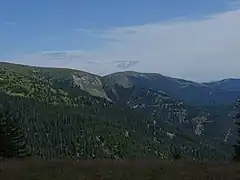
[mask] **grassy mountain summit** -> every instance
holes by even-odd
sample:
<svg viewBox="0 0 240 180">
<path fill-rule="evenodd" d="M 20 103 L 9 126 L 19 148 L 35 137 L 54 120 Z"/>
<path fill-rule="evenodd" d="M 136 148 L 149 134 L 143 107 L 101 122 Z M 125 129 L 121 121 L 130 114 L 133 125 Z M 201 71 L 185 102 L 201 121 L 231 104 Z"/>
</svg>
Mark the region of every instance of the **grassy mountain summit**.
<svg viewBox="0 0 240 180">
<path fill-rule="evenodd" d="M 228 78 L 229 79 L 224 79 L 220 81 L 211 82 L 207 83 L 203 83 L 208 86 L 217 88 L 221 89 L 232 90 L 240 90 L 240 79 Z"/>
<path fill-rule="evenodd" d="M 70 69 L 36 67 L 6 63 L 0 63 L 0 81 L 1 103 L 3 107 L 7 105 L 12 109 L 14 115 L 23 125 L 29 143 L 28 148 L 34 155 L 46 158 L 52 158 L 68 156 L 76 158 L 112 158 L 116 159 L 127 158 L 147 157 L 170 158 L 177 154 L 190 158 L 226 158 L 230 155 L 232 144 L 235 140 L 234 134 L 235 130 L 231 116 L 232 110 L 229 101 L 240 94 L 235 88 L 232 95 L 232 89 L 224 88 L 210 84 L 204 84 L 168 77 L 158 74 L 131 72 L 121 72 L 108 75 L 103 77 L 86 72 Z"/>
<path fill-rule="evenodd" d="M 135 87 L 148 89 L 152 89 L 158 91 L 162 91 L 166 93 L 175 99 L 182 100 L 190 104 L 197 105 L 230 105 L 239 97 L 240 91 L 239 85 L 240 80 L 234 79 L 228 79 L 216 82 L 208 83 L 199 83 L 191 81 L 164 76 L 160 74 L 152 73 L 125 72 L 115 73 L 104 77 L 105 81 L 111 85 L 112 88 L 114 84 L 119 85 L 125 87 Z"/>
</svg>

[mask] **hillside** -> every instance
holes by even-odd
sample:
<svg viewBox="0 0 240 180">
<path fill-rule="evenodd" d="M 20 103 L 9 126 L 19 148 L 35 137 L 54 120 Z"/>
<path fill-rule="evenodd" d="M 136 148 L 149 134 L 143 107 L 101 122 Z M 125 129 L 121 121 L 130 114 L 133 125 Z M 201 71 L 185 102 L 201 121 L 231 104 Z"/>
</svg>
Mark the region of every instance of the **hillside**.
<svg viewBox="0 0 240 180">
<path fill-rule="evenodd" d="M 205 83 L 203 83 L 209 87 L 221 89 L 226 90 L 236 90 L 236 91 L 240 90 L 240 79 L 236 79 L 230 78 L 229 79 L 225 79 L 218 81 Z"/>
<path fill-rule="evenodd" d="M 235 94 L 227 95 L 232 89 L 216 87 L 212 84 L 203 84 L 167 77 L 157 74 L 147 74 L 131 72 L 118 73 L 103 77 L 77 70 L 52 68 L 35 67 L 6 63 L 0 63 L 0 103 L 11 110 L 13 117 L 22 127 L 28 143 L 28 149 L 32 155 L 46 159 L 51 159 L 67 157 L 86 159 L 126 159 L 148 158 L 171 159 L 178 153 L 185 158 L 210 159 L 225 159 L 230 157 L 232 152 L 232 146 L 235 142 L 235 128 L 231 117 L 233 112 L 231 106 L 227 106 L 231 98 L 240 95 L 234 88 Z M 208 98 L 210 89 L 214 96 L 223 95 L 227 101 Z M 208 104 L 210 100 L 215 103 Z M 224 101 L 223 105 L 220 101 Z"/>
<path fill-rule="evenodd" d="M 81 90 L 86 92 L 94 96 L 100 97 L 107 98 L 105 93 L 103 89 L 103 85 L 100 76 L 95 75 L 85 72 L 77 70 L 69 69 L 55 68 L 51 68 L 35 67 L 23 65 L 7 63 L 0 63 L 0 65 L 1 71 L 5 70 L 9 73 L 14 73 L 24 77 L 28 79 L 30 78 L 34 80 L 40 81 L 44 83 L 49 83 L 52 87 L 56 88 L 71 87 L 76 87 Z"/>
<path fill-rule="evenodd" d="M 3 70 L 5 68 L 11 71 L 18 73 L 27 77 L 35 77 L 42 80 L 47 81 L 57 87 L 65 84 L 68 86 L 72 85 L 79 88 L 84 91 L 89 93 L 94 96 L 105 98 L 110 100 L 106 93 L 110 91 L 114 92 L 116 86 L 120 87 L 129 88 L 133 87 L 147 89 L 164 92 L 171 97 L 177 100 L 181 100 L 187 103 L 199 106 L 199 105 L 203 105 L 207 106 L 212 105 L 231 105 L 240 95 L 240 80 L 236 79 L 227 79 L 219 81 L 206 83 L 200 83 L 179 79 L 169 77 L 153 73 L 123 72 L 111 74 L 103 77 L 74 69 L 52 68 L 34 67 L 23 65 L 0 62 L 0 66 Z"/>
<path fill-rule="evenodd" d="M 187 103 L 194 105 L 200 105 L 204 106 L 215 105 L 231 105 L 236 99 L 240 97 L 240 80 L 234 80 L 228 79 L 216 82 L 206 83 L 198 83 L 181 79 L 178 79 L 164 76 L 160 74 L 149 73 L 127 72 L 123 72 L 121 73 L 117 73 L 109 75 L 104 77 L 105 82 L 111 87 L 118 85 L 122 86 L 126 88 L 131 87 L 150 89 L 157 91 L 161 91 L 166 93 L 170 96 L 178 100 L 181 100 Z"/>
</svg>

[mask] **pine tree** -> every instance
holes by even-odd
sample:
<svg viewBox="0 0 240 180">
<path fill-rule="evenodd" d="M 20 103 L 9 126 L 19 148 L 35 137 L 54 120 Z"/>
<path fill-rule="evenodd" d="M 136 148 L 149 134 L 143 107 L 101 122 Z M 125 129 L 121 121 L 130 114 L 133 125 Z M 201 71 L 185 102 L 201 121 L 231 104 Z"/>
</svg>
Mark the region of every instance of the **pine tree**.
<svg viewBox="0 0 240 180">
<path fill-rule="evenodd" d="M 15 121 L 14 120 L 12 116 L 8 110 L 2 110 L 0 113 L 0 157 L 5 158 L 23 157 L 26 156 L 26 143 L 25 139 L 24 134 L 21 130 L 21 129 L 17 122 Z"/>
<path fill-rule="evenodd" d="M 239 113 L 240 105 L 240 100 L 237 100 L 236 104 L 237 112 L 234 118 L 235 120 L 235 122 L 238 127 L 238 136 L 239 140 L 238 138 L 237 143 L 234 147 L 235 147 L 234 161 L 239 162 L 240 162 L 240 111 Z"/>
</svg>

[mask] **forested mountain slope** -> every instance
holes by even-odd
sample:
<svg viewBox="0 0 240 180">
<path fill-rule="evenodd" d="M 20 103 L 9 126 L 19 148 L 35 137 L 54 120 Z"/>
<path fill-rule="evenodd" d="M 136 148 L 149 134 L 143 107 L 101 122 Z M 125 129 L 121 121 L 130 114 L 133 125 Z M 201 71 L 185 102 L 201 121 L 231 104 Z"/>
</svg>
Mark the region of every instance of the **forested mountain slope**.
<svg viewBox="0 0 240 180">
<path fill-rule="evenodd" d="M 207 89 L 206 85 L 182 80 L 178 80 L 154 74 L 144 74 L 132 72 L 120 73 L 102 77 L 85 72 L 69 69 L 47 68 L 34 67 L 5 63 L 0 63 L 0 99 L 3 109 L 7 107 L 11 110 L 13 119 L 21 125 L 27 141 L 27 148 L 31 155 L 43 158 L 57 158 L 66 157 L 87 159 L 106 158 L 120 159 L 133 158 L 152 158 L 169 159 L 180 156 L 185 158 L 214 159 L 221 159 L 230 158 L 232 151 L 232 146 L 235 140 L 235 128 L 231 117 L 233 113 L 232 107 L 214 103 L 209 106 L 192 105 L 189 101 L 174 96 L 178 94 L 191 99 L 201 98 L 198 90 Z"/>
<path fill-rule="evenodd" d="M 200 83 L 164 76 L 160 74 L 150 73 L 126 72 L 121 72 L 119 73 L 111 74 L 104 77 L 105 82 L 112 88 L 116 86 L 122 86 L 126 88 L 133 87 L 139 88 L 152 89 L 156 91 L 162 91 L 166 93 L 170 96 L 176 99 L 181 100 L 187 103 L 194 105 L 202 105 L 206 106 L 213 105 L 231 105 L 236 99 L 240 97 L 240 80 L 234 79 L 228 79 L 216 82 L 208 83 Z"/>
</svg>

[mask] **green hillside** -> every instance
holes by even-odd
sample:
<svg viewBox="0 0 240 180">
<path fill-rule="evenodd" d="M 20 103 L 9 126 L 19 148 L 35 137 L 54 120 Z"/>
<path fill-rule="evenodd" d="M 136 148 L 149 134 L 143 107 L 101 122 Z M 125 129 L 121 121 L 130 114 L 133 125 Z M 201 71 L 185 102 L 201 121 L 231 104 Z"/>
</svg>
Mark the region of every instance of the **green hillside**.
<svg viewBox="0 0 240 180">
<path fill-rule="evenodd" d="M 57 88 L 65 86 L 78 88 L 83 91 L 87 92 L 94 96 L 100 97 L 107 98 L 105 93 L 103 89 L 103 85 L 101 81 L 101 77 L 85 72 L 71 69 L 55 68 L 34 67 L 23 65 L 14 64 L 6 63 L 0 63 L 1 72 L 2 71 L 7 71 L 10 73 L 17 73 L 17 76 L 23 76 L 28 79 L 31 78 L 34 82 L 35 80 L 50 84 L 53 88 Z"/>
<path fill-rule="evenodd" d="M 111 87 L 118 86 L 122 86 L 126 88 L 131 87 L 141 88 L 148 89 L 152 89 L 156 91 L 162 91 L 166 93 L 170 96 L 178 100 L 182 100 L 187 103 L 194 105 L 200 105 L 204 106 L 215 105 L 232 105 L 236 99 L 240 97 L 240 81 L 236 80 L 226 80 L 217 82 L 207 83 L 199 83 L 191 81 L 164 76 L 160 74 L 150 73 L 126 72 L 122 72 L 120 73 L 116 73 L 108 75 L 104 77 L 105 82 Z"/>
<path fill-rule="evenodd" d="M 11 111 L 12 118 L 17 124 L 21 124 L 21 128 L 27 141 L 27 150 L 33 156 L 49 159 L 56 159 L 66 157 L 76 159 L 147 159 L 155 158 L 164 159 L 171 159 L 178 157 L 189 159 L 229 159 L 232 154 L 232 146 L 235 141 L 235 126 L 229 113 L 233 113 L 231 106 L 212 105 L 208 106 L 196 106 L 175 96 L 173 92 L 183 94 L 191 90 L 188 98 L 197 96 L 193 90 L 206 88 L 206 85 L 162 76 L 154 74 L 144 74 L 132 72 L 118 73 L 103 77 L 85 72 L 69 69 L 35 67 L 4 63 L 0 63 L 0 103 L 4 112 L 6 108 Z"/>
</svg>

